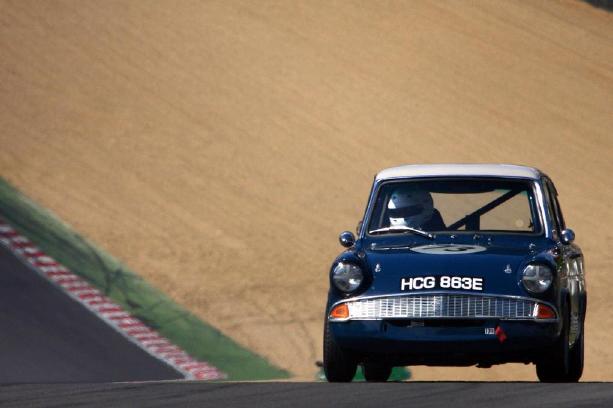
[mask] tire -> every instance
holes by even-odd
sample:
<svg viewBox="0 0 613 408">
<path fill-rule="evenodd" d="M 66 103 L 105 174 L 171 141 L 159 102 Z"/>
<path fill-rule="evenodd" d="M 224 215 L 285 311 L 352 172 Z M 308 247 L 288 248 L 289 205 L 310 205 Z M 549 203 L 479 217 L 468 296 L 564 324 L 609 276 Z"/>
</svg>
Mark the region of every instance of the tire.
<svg viewBox="0 0 613 408">
<path fill-rule="evenodd" d="M 560 338 L 554 347 L 554 351 L 547 359 L 537 363 L 536 371 L 538 377 L 541 382 L 553 382 L 557 383 L 564 382 L 578 382 L 582 375 L 584 363 L 584 329 L 583 324 L 580 330 L 580 334 L 572 348 L 569 348 L 569 337 L 570 317 L 566 311 L 564 325 Z"/>
<path fill-rule="evenodd" d="M 329 327 L 329 323 L 326 318 L 326 322 L 324 330 L 324 357 L 323 365 L 326 378 L 329 382 L 351 382 L 355 375 L 357 368 L 357 361 L 350 353 L 342 349 L 335 341 L 330 331 Z"/>
<path fill-rule="evenodd" d="M 569 360 L 569 371 L 565 382 L 578 382 L 582 376 L 584 365 L 584 328 L 582 324 L 580 336 L 577 339 L 575 343 L 570 351 Z"/>
<path fill-rule="evenodd" d="M 392 370 L 391 366 L 387 365 L 372 363 L 365 363 L 363 367 L 364 376 L 367 382 L 386 382 L 389 378 L 391 374 Z"/>
</svg>

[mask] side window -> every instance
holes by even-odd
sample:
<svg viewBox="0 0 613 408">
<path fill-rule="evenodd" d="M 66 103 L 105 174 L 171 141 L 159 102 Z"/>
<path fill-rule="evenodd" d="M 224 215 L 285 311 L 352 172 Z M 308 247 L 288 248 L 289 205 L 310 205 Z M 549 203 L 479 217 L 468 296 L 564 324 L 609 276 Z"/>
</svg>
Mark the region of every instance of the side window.
<svg viewBox="0 0 613 408">
<path fill-rule="evenodd" d="M 556 229 L 560 232 L 565 229 L 565 225 L 562 213 L 557 198 L 557 192 L 554 185 L 549 179 L 546 179 L 546 184 L 547 195 L 549 210 L 553 216 Z"/>
<path fill-rule="evenodd" d="M 551 216 L 555 231 L 559 231 L 559 227 L 555 214 L 553 200 L 549 184 L 547 180 L 543 180 L 545 181 L 543 184 L 545 192 L 548 212 Z"/>
<path fill-rule="evenodd" d="M 562 230 L 566 229 L 566 227 L 564 219 L 559 203 L 557 196 L 557 190 L 555 190 L 555 185 L 554 187 L 552 183 L 553 191 L 555 192 L 554 199 L 554 208 L 556 215 L 557 220 L 560 228 Z"/>
</svg>

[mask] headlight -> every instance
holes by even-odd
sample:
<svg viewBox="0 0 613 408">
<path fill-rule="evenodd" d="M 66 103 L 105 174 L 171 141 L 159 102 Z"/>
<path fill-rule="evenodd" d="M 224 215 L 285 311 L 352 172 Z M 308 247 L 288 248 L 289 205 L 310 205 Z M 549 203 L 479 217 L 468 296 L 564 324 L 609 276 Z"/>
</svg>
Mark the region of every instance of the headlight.
<svg viewBox="0 0 613 408">
<path fill-rule="evenodd" d="M 361 268 L 356 265 L 348 263 L 339 262 L 334 268 L 332 274 L 332 280 L 335 286 L 340 290 L 347 293 L 355 290 L 359 287 L 363 280 L 363 274 Z"/>
<path fill-rule="evenodd" d="M 527 290 L 534 293 L 541 293 L 547 290 L 550 286 L 553 279 L 553 275 L 550 268 L 544 265 L 538 265 L 530 264 L 524 269 L 522 277 L 522 283 Z"/>
</svg>

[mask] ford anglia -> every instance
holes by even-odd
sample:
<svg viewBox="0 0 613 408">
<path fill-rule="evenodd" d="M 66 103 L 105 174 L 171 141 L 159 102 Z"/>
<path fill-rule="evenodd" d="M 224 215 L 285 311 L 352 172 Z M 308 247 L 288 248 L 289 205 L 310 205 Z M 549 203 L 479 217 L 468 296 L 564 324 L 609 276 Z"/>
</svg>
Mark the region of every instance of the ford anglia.
<svg viewBox="0 0 613 408">
<path fill-rule="evenodd" d="M 583 372 L 584 326 L 587 299 L 582 251 L 574 242 L 574 232 L 566 227 L 554 184 L 546 174 L 534 168 L 514 165 L 488 164 L 440 164 L 436 165 L 408 165 L 383 170 L 376 175 L 363 219 L 358 225 L 357 236 L 346 230 L 338 239 L 346 249 L 332 263 L 324 331 L 324 371 L 329 382 L 350 382 L 361 364 L 366 381 L 387 381 L 393 367 L 414 365 L 490 367 L 496 363 L 535 363 L 537 377 L 544 382 L 577 382 Z"/>
</svg>

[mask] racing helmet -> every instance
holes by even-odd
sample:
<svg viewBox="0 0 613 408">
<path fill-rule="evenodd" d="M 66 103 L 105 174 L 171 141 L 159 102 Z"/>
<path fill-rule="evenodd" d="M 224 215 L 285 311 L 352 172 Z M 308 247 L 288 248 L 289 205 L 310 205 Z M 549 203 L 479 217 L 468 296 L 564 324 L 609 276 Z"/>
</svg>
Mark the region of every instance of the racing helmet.
<svg viewBox="0 0 613 408">
<path fill-rule="evenodd" d="M 430 193 L 410 186 L 403 186 L 393 190 L 387 206 L 390 226 L 404 226 L 416 228 L 420 228 L 432 218 L 434 211 L 433 200 Z"/>
</svg>

